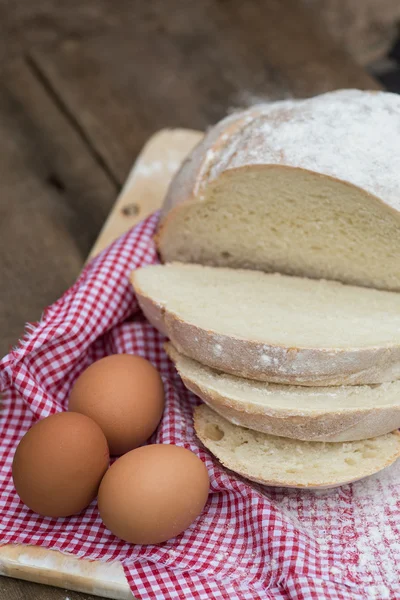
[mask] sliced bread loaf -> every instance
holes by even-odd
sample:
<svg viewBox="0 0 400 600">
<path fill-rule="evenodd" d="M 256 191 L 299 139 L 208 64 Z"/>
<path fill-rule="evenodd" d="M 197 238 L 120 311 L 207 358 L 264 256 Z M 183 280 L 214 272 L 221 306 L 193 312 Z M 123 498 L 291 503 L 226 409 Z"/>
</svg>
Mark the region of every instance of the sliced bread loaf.
<svg viewBox="0 0 400 600">
<path fill-rule="evenodd" d="M 313 386 L 328 385 L 375 383 L 400 379 L 400 294 L 344 285 L 337 282 L 285 276 L 254 271 L 207 267 L 198 265 L 173 263 L 142 268 L 133 273 L 132 282 L 142 309 L 150 322 L 167 335 L 179 352 L 213 368 L 247 378 L 278 383 Z"/>
<path fill-rule="evenodd" d="M 351 90 L 341 90 L 304 100 L 289 100 L 256 106 L 228 117 L 211 130 L 189 157 L 173 181 L 167 195 L 156 243 L 164 262 L 175 260 L 220 266 L 256 269 L 315 278 L 335 279 L 347 283 L 385 289 L 400 290 L 400 168 L 400 96 L 392 93 Z"/>
<path fill-rule="evenodd" d="M 249 479 L 265 485 L 284 487 L 307 488 L 325 488 L 334 487 L 355 481 L 377 472 L 393 463 L 400 455 L 400 435 L 397 431 L 372 439 L 341 443 L 307 442 L 272 436 L 240 427 L 232 424 L 204 404 L 195 409 L 194 420 L 195 431 L 201 441 L 218 459 L 227 468 Z"/>
<path fill-rule="evenodd" d="M 288 386 L 246 379 L 223 373 L 205 366 L 181 354 L 169 342 L 166 346 L 166 351 L 174 363 L 186 387 L 198 396 L 214 410 L 233 424 L 273 435 L 309 441 L 350 441 L 376 437 L 400 428 L 400 381 L 368 386 L 307 387 L 297 386 Z"/>
</svg>

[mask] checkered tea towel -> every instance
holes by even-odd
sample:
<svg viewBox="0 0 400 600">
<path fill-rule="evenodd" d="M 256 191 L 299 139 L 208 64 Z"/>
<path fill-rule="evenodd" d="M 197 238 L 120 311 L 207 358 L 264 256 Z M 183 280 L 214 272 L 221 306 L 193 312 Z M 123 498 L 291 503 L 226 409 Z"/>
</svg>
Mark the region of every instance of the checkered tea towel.
<svg viewBox="0 0 400 600">
<path fill-rule="evenodd" d="M 323 492 L 276 489 L 253 485 L 227 471 L 200 445 L 193 432 L 192 409 L 199 400 L 185 389 L 163 350 L 164 339 L 142 316 L 129 282 L 130 272 L 134 269 L 158 261 L 152 239 L 158 216 L 153 215 L 123 236 L 89 263 L 77 281 L 60 300 L 46 310 L 41 321 L 30 328 L 27 337 L 0 364 L 0 388 L 3 393 L 0 432 L 0 543 L 34 544 L 67 552 L 90 559 L 121 562 L 134 596 L 146 600 L 178 599 L 275 600 L 346 600 L 400 598 L 400 464 L 362 482 Z M 94 361 L 113 353 L 138 354 L 150 360 L 162 373 L 166 392 L 166 408 L 162 422 L 151 442 L 175 444 L 193 450 L 204 462 L 211 478 L 211 493 L 203 513 L 191 527 L 178 537 L 157 546 L 132 545 L 119 540 L 101 524 L 95 501 L 80 515 L 59 519 L 39 517 L 23 505 L 14 490 L 11 475 L 12 458 L 18 441 L 36 420 L 65 409 L 69 392 L 76 377 Z"/>
</svg>

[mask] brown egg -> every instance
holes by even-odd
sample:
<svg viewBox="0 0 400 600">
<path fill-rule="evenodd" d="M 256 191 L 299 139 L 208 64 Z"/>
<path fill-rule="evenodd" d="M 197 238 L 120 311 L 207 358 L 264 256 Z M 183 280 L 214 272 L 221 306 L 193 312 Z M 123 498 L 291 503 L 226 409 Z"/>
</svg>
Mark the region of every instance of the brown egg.
<svg viewBox="0 0 400 600">
<path fill-rule="evenodd" d="M 69 410 L 79 412 L 92 418 L 102 429 L 107 439 L 111 454 L 116 455 L 125 453 L 141 445 L 153 434 L 161 419 L 164 406 L 164 393 L 163 384 L 159 373 L 151 363 L 141 357 L 125 354 L 119 354 L 106 357 L 92 364 L 79 376 L 74 385 L 69 400 Z"/>
<path fill-rule="evenodd" d="M 106 527 L 123 540 L 137 544 L 157 544 L 176 536 L 189 527 L 202 511 L 207 500 L 209 489 L 209 478 L 205 465 L 194 453 L 181 447 L 170 445 L 156 444 L 135 449 L 117 460 L 110 468 L 103 479 L 98 493 L 98 504 L 100 515 Z"/>
<path fill-rule="evenodd" d="M 80 512 L 95 498 L 101 480 L 109 465 L 109 452 L 104 434 L 96 423 L 84 415 L 64 412 L 50 416 L 36 423 L 21 439 L 14 456 L 12 468 L 12 474 L 16 490 L 22 501 L 34 511 L 44 516 L 55 517 L 69 516 Z"/>
</svg>

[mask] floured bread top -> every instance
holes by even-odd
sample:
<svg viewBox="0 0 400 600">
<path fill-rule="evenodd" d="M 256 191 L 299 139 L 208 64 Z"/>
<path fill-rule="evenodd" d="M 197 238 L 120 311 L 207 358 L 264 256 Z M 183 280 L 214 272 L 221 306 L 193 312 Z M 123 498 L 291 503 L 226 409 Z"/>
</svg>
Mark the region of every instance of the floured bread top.
<svg viewBox="0 0 400 600">
<path fill-rule="evenodd" d="M 298 167 L 338 178 L 358 186 L 390 203 L 393 208 L 400 211 L 400 195 L 399 191 L 400 175 L 399 163 L 400 149 L 400 96 L 389 92 L 350 90 L 332 92 L 304 100 L 289 100 L 256 106 L 236 115 L 230 116 L 219 124 L 220 131 L 235 118 L 241 121 L 234 134 L 226 136 L 216 153 L 210 152 L 205 163 L 199 190 L 200 194 L 207 184 L 226 170 L 257 164 L 274 164 Z"/>
</svg>

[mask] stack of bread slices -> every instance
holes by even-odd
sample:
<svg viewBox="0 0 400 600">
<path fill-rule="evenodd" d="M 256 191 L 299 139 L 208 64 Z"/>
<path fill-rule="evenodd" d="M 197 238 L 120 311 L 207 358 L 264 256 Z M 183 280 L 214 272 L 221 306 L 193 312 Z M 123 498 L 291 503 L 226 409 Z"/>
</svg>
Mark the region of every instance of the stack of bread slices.
<svg viewBox="0 0 400 600">
<path fill-rule="evenodd" d="M 370 475 L 393 463 L 400 456 L 400 274 L 400 96 L 384 92 L 342 90 L 313 98 L 261 105 L 230 116 L 210 130 L 183 165 L 168 191 L 156 240 L 163 263 L 133 272 L 133 285 L 143 311 L 151 323 L 169 338 L 167 350 L 186 386 L 205 402 L 195 410 L 195 431 L 202 442 L 226 467 L 252 480 L 268 485 L 315 488 L 337 486 Z"/>
</svg>

